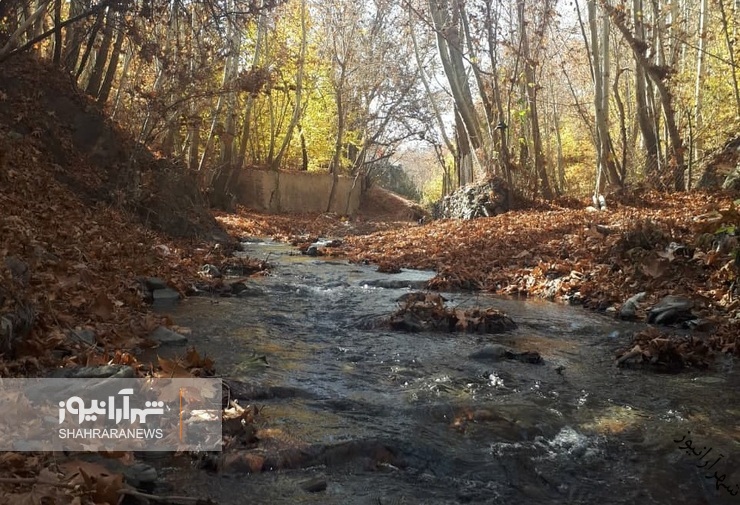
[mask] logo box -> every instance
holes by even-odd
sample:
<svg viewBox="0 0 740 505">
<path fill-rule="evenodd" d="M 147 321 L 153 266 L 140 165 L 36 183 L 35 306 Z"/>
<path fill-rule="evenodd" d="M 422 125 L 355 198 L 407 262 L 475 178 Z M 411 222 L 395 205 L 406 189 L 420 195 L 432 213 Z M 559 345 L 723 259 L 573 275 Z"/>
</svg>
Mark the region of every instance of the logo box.
<svg viewBox="0 0 740 505">
<path fill-rule="evenodd" d="M 33 379 L 0 379 L 0 451 L 220 451 L 222 436 L 222 379 L 205 378 L 97 379 Z"/>
</svg>

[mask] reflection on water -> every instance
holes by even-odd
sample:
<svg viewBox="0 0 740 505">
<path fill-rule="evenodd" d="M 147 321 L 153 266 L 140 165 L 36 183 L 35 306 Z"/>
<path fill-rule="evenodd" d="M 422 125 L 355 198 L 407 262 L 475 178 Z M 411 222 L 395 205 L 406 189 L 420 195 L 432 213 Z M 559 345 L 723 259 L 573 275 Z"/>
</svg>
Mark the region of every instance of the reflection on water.
<svg viewBox="0 0 740 505">
<path fill-rule="evenodd" d="M 451 306 L 495 307 L 509 314 L 520 327 L 503 335 L 394 334 L 369 324 L 395 310 L 397 298 L 433 275 L 428 272 L 405 271 L 396 275 L 379 274 L 372 268 L 295 255 L 283 244 L 251 244 L 247 252 L 276 264 L 274 275 L 252 281 L 266 292 L 262 297 L 187 300 L 172 314 L 178 324 L 192 327 L 194 344 L 214 356 L 220 373 L 271 386 L 285 386 L 309 393 L 300 397 L 263 401 L 269 425 L 301 445 L 330 444 L 354 440 L 379 440 L 399 453 L 406 465 L 365 467 L 335 465 L 236 477 L 215 476 L 194 472 L 182 474 L 182 486 L 207 490 L 220 503 L 594 503 L 738 503 L 715 479 L 707 479 L 692 459 L 677 449 L 673 440 L 688 432 L 723 456 L 723 484 L 740 484 L 739 374 L 729 365 L 705 374 L 656 375 L 614 368 L 613 355 L 639 327 L 578 309 L 544 302 L 525 302 L 473 294 L 444 294 Z M 467 356 L 493 342 L 522 351 L 537 350 L 546 362 L 539 366 L 510 360 L 490 362 L 472 360 Z M 303 492 L 299 483 L 317 474 L 328 480 L 327 490 L 316 495 Z M 253 366 L 254 356 L 265 357 L 269 366 Z"/>
</svg>

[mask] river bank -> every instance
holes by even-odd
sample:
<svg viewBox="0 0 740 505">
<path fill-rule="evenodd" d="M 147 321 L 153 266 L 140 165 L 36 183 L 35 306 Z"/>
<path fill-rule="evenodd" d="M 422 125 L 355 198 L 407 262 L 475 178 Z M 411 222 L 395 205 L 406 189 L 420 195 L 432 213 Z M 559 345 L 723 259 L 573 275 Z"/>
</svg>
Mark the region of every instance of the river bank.
<svg viewBox="0 0 740 505">
<path fill-rule="evenodd" d="M 736 226 L 740 220 L 731 195 L 695 193 L 669 196 L 646 192 L 611 204 L 607 211 L 596 212 L 583 206 L 579 208 L 544 205 L 535 210 L 519 210 L 493 217 L 468 221 L 442 220 L 421 224 L 408 220 L 379 226 L 370 221 L 341 219 L 335 216 L 269 216 L 245 212 L 235 215 L 216 215 L 222 225 L 235 236 L 266 235 L 305 247 L 320 237 L 344 237 L 341 245 L 319 249 L 318 253 L 359 263 L 371 263 L 387 273 L 402 268 L 434 270 L 438 274 L 429 283 L 430 289 L 475 291 L 530 298 L 539 298 L 581 306 L 623 319 L 646 321 L 652 308 L 667 296 L 680 297 L 691 304 L 691 316 L 709 353 L 739 353 L 740 347 L 736 343 L 740 331 Z M 673 348 L 683 355 L 697 350 L 676 344 Z M 625 306 L 631 298 L 635 301 L 629 312 Z M 640 337 L 652 342 L 654 334 Z"/>
</svg>

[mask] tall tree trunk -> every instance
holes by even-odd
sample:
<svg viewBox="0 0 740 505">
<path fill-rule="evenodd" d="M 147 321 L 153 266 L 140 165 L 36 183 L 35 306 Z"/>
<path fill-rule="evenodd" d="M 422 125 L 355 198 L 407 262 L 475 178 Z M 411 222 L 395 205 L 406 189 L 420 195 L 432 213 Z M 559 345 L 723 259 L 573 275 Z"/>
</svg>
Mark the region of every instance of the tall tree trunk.
<svg viewBox="0 0 740 505">
<path fill-rule="evenodd" d="M 598 29 L 595 0 L 588 0 L 587 5 L 588 18 L 591 40 L 591 57 L 594 85 L 594 107 L 596 127 L 596 141 L 597 167 L 595 195 L 598 195 L 602 190 L 602 177 L 605 172 L 605 160 L 608 155 L 608 150 L 604 148 L 606 144 L 603 137 L 605 130 L 608 136 L 608 127 L 604 118 L 603 101 L 603 95 L 604 91 L 603 82 L 603 77 L 600 46 L 598 34 Z"/>
<path fill-rule="evenodd" d="M 669 60 L 668 64 L 673 68 L 678 68 L 681 54 L 681 49 L 683 45 L 683 26 L 686 20 L 681 17 L 679 1 L 675 0 L 670 2 L 670 17 L 668 21 L 670 27 L 669 32 L 670 49 L 669 54 Z"/>
<path fill-rule="evenodd" d="M 194 100 L 189 100 L 187 107 L 187 122 L 188 128 L 186 153 L 188 166 L 190 170 L 194 173 L 198 172 L 199 162 L 199 154 L 201 139 L 201 129 L 203 122 L 202 116 L 197 104 Z M 196 71 L 196 60 L 193 40 L 190 37 L 187 41 L 186 59 L 188 66 L 188 73 L 191 78 L 194 78 Z M 199 184 L 202 189 L 208 187 L 205 173 L 201 172 L 197 174 Z M 197 33 L 195 16 L 192 16 L 190 20 L 192 33 Z M 172 15 L 175 15 L 174 8 L 175 2 L 173 2 Z"/>
<path fill-rule="evenodd" d="M 109 97 L 117 70 L 123 43 L 125 37 L 125 33 L 122 27 L 119 27 L 113 47 L 110 59 L 103 82 L 97 97 L 97 101 L 102 104 L 106 103 Z"/>
<path fill-rule="evenodd" d="M 458 159 L 456 160 L 457 172 L 457 188 L 472 182 L 473 165 L 471 145 L 467 137 L 467 133 L 464 122 L 460 114 L 456 111 L 455 116 L 455 127 L 458 149 L 457 148 Z"/>
<path fill-rule="evenodd" d="M 252 113 L 254 105 L 254 97 L 250 92 L 246 98 L 246 102 L 244 108 L 244 112 L 242 120 L 242 133 L 239 144 L 236 166 L 240 169 L 244 167 L 247 148 L 249 143 L 252 118 Z M 260 10 L 257 21 L 257 36 L 251 64 L 251 70 L 255 70 L 259 64 L 265 42 L 267 28 L 268 18 L 263 11 L 264 4 L 264 0 L 260 0 Z"/>
<path fill-rule="evenodd" d="M 447 134 L 444 121 L 437 100 L 432 92 L 428 77 L 427 77 L 424 63 L 421 57 L 415 32 L 415 27 L 411 26 L 409 33 L 412 41 L 416 63 L 419 70 L 420 79 L 424 88 L 427 99 L 432 109 L 437 125 L 437 129 L 440 133 L 443 141 L 449 152 L 455 157 L 456 155 L 456 147 Z M 413 16 L 410 9 L 409 14 L 409 23 L 413 22 Z"/>
<path fill-rule="evenodd" d="M 269 139 L 267 153 L 267 164 L 271 166 L 274 155 L 278 132 L 278 128 L 276 125 L 277 121 L 275 108 L 274 93 L 270 93 L 267 97 L 269 124 Z"/>
<path fill-rule="evenodd" d="M 237 91 L 230 91 L 227 95 L 226 100 L 227 110 L 225 122 L 222 151 L 221 154 L 221 164 L 227 172 L 230 178 L 233 171 L 236 169 L 234 161 L 234 155 L 236 136 L 237 112 Z M 240 65 L 240 57 L 242 42 L 242 35 L 241 30 L 235 29 L 233 44 L 234 55 L 231 59 L 231 79 L 236 80 L 238 76 Z M 227 178 L 227 184 L 224 190 L 229 191 Z"/>
<path fill-rule="evenodd" d="M 513 181 L 509 149 L 507 143 L 507 124 L 508 118 L 504 112 L 502 93 L 500 83 L 498 59 L 499 52 L 497 46 L 498 36 L 500 24 L 500 16 L 497 10 L 494 19 L 494 12 L 492 8 L 492 0 L 486 0 L 486 20 L 488 47 L 491 67 L 493 94 L 493 100 L 495 104 L 498 115 L 498 120 L 496 128 L 499 134 L 498 157 L 502 171 L 507 184 L 507 193 L 506 197 L 507 208 L 511 208 L 513 201 Z M 517 65 L 519 56 L 517 53 Z"/>
<path fill-rule="evenodd" d="M 34 23 L 45 15 L 49 1 L 50 0 L 46 0 L 39 3 L 36 10 L 28 15 L 24 21 L 10 36 L 4 46 L 0 50 L 0 60 L 9 55 L 19 42 L 21 36 L 33 27 Z"/>
<path fill-rule="evenodd" d="M 145 118 L 140 131 L 138 141 L 141 143 L 146 143 L 150 140 L 149 138 L 154 130 L 155 122 L 154 112 L 152 104 L 148 104 Z M 160 63 L 157 71 L 157 75 L 151 91 L 155 94 L 160 93 L 165 81 L 164 65 Z"/>
<path fill-rule="evenodd" d="M 84 37 L 84 32 L 83 27 L 77 24 L 67 26 L 64 41 L 64 49 L 62 57 L 64 68 L 69 72 L 74 71 L 77 67 L 77 63 L 80 55 L 80 51 Z M 73 17 L 83 12 L 82 0 L 70 0 L 69 5 L 69 17 Z"/>
<path fill-rule="evenodd" d="M 424 62 L 420 53 L 416 35 L 415 36 L 416 29 L 413 23 L 414 17 L 409 3 L 409 22 L 411 25 L 409 31 L 413 47 L 415 60 L 419 71 L 419 76 L 424 88 L 426 97 L 431 107 L 436 123 L 436 131 L 438 131 L 447 150 L 452 156 L 453 160 L 457 163 L 458 157 L 457 147 L 447 133 L 446 125 L 443 119 L 437 99 L 432 91 L 428 76 L 427 76 Z M 442 196 L 448 195 L 452 188 L 450 172 L 445 161 L 444 157 L 441 153 L 441 148 L 438 144 L 434 143 L 435 153 L 443 171 L 442 179 Z"/>
<path fill-rule="evenodd" d="M 198 171 L 205 174 L 206 161 L 210 150 L 213 144 L 227 95 L 233 91 L 226 91 L 234 76 L 235 70 L 235 60 L 238 59 L 239 31 L 234 27 L 232 22 L 227 20 L 227 32 L 226 37 L 227 41 L 228 54 L 224 64 L 221 89 L 215 108 L 211 112 L 211 124 L 208 136 L 203 150 L 198 168 Z M 205 175 L 206 186 L 210 186 L 214 172 L 213 168 L 209 171 L 210 175 Z"/>
<path fill-rule="evenodd" d="M 553 198 L 553 194 L 546 169 L 543 153 L 542 139 L 540 130 L 537 97 L 538 86 L 535 71 L 535 64 L 530 54 L 528 36 L 526 27 L 527 23 L 525 13 L 525 0 L 517 0 L 521 41 L 521 50 L 523 55 L 525 67 L 526 89 L 526 94 L 530 111 L 529 115 L 534 153 L 535 169 L 539 181 L 542 194 L 544 198 L 549 200 Z"/>
<path fill-rule="evenodd" d="M 613 150 L 609 122 L 609 105 L 610 63 L 609 40 L 610 31 L 608 15 L 605 11 L 603 16 L 600 31 L 596 11 L 596 5 L 595 0 L 589 0 L 587 6 L 591 42 L 590 46 L 594 85 L 594 114 L 596 125 L 596 136 L 597 170 L 595 194 L 601 193 L 606 182 L 618 185 L 622 182 L 617 171 L 612 154 Z"/>
<path fill-rule="evenodd" d="M 337 110 L 337 126 L 335 143 L 329 169 L 332 176 L 332 183 L 326 209 L 326 212 L 329 212 L 335 200 L 338 180 L 341 167 L 341 155 L 347 120 L 345 108 L 344 91 L 349 54 L 340 54 L 337 40 L 334 40 L 334 51 L 335 61 L 339 74 L 333 84 L 335 105 Z"/>
<path fill-rule="evenodd" d="M 628 145 L 628 136 L 626 122 L 626 116 L 624 104 L 621 98 L 619 88 L 619 79 L 622 73 L 629 69 L 623 68 L 617 71 L 612 89 L 619 116 L 619 123 L 622 152 L 621 161 L 619 165 L 620 174 L 619 172 L 620 180 L 624 183 L 626 176 L 627 165 Z"/>
<path fill-rule="evenodd" d="M 646 175 L 650 178 L 657 176 L 660 163 L 660 153 L 659 138 L 651 112 L 651 110 L 648 106 L 648 95 L 647 76 L 645 70 L 641 65 L 637 64 L 635 70 L 635 87 L 636 109 L 638 124 L 641 133 L 646 154 L 645 171 Z M 641 13 L 643 8 L 642 0 L 633 0 L 633 21 L 635 28 L 635 36 L 644 41 L 645 31 Z"/>
<path fill-rule="evenodd" d="M 335 88 L 335 101 L 337 109 L 337 127 L 336 138 L 332 158 L 330 164 L 330 172 L 332 175 L 332 182 L 326 210 L 326 212 L 329 212 L 336 196 L 336 191 L 341 163 L 341 156 L 343 140 L 346 126 L 346 117 L 344 107 L 344 103 L 342 95 L 342 86 Z M 344 82 L 344 67 L 342 64 L 340 81 Z"/>
<path fill-rule="evenodd" d="M 29 40 L 37 38 L 43 32 L 44 22 L 45 16 L 40 16 L 34 21 L 31 33 Z M 43 8 L 45 11 L 50 1 L 48 0 L 35 0 L 35 9 Z"/>
<path fill-rule="evenodd" d="M 234 91 L 230 91 L 225 95 L 226 109 L 226 114 L 223 131 L 221 137 L 222 143 L 220 165 L 217 169 L 212 184 L 212 199 L 211 203 L 226 210 L 231 210 L 232 201 L 231 186 L 236 177 L 235 173 L 237 169 L 234 164 L 233 155 L 234 142 L 236 137 L 236 95 Z M 241 43 L 241 32 L 237 29 L 233 29 L 231 45 L 233 56 L 225 62 L 229 68 L 229 81 L 234 80 L 238 74 L 239 62 L 239 50 Z"/>
<path fill-rule="evenodd" d="M 86 69 L 89 58 L 92 53 L 97 35 L 103 24 L 105 12 L 102 10 L 97 14 L 96 19 L 91 31 L 83 54 L 75 73 L 75 79 L 79 80 L 80 77 L 85 69 Z"/>
<path fill-rule="evenodd" d="M 557 193 L 560 195 L 564 194 L 565 190 L 565 172 L 563 148 L 561 129 L 560 112 L 554 92 L 554 86 L 551 80 L 550 85 L 550 93 L 552 97 L 552 127 L 555 134 L 556 148 L 557 188 Z"/>
<path fill-rule="evenodd" d="M 736 116 L 740 116 L 740 89 L 738 81 L 738 75 L 735 54 L 735 50 L 736 40 L 730 32 L 730 24 L 732 24 L 734 33 L 734 23 L 728 18 L 726 9 L 724 4 L 724 0 L 718 0 L 722 19 L 722 23 L 725 40 L 728 52 L 728 56 L 733 82 L 733 91 L 735 100 Z"/>
<path fill-rule="evenodd" d="M 481 126 L 475 109 L 464 63 L 460 33 L 461 14 L 456 5 L 450 6 L 447 1 L 429 0 L 430 11 L 435 28 L 438 50 L 444 71 L 447 78 L 456 108 L 464 125 L 467 139 L 473 149 L 478 149 L 484 146 Z M 460 180 L 464 184 L 472 181 L 472 170 L 462 170 L 463 175 L 470 173 L 471 180 Z M 464 141 L 464 137 L 458 137 L 458 151 L 463 149 L 459 142 Z M 474 155 L 474 151 L 467 149 Z M 461 160 L 466 156 L 459 156 Z"/>
<path fill-rule="evenodd" d="M 62 47 L 63 43 L 61 22 L 62 4 L 63 0 L 54 0 L 54 26 L 55 30 L 54 35 L 54 44 L 53 61 L 54 65 L 59 66 L 61 65 L 62 55 Z M 0 15 L 0 19 L 2 19 L 2 15 Z"/>
<path fill-rule="evenodd" d="M 302 171 L 308 171 L 309 165 L 309 158 L 306 140 L 303 128 L 299 122 L 298 128 L 301 150 L 301 157 L 302 161 L 301 168 Z"/>
<path fill-rule="evenodd" d="M 114 12 L 108 8 L 105 25 L 103 29 L 103 36 L 102 41 L 96 53 L 95 64 L 94 68 L 90 75 L 86 88 L 86 93 L 94 97 L 99 95 L 100 89 L 109 55 L 113 37 L 113 24 Z"/>
<path fill-rule="evenodd" d="M 460 21 L 465 37 L 466 44 L 468 48 L 468 56 L 467 58 L 475 78 L 479 96 L 482 104 L 485 115 L 485 127 L 481 127 L 481 141 L 483 149 L 483 166 L 488 177 L 493 175 L 493 166 L 491 166 L 491 151 L 493 144 L 493 124 L 496 123 L 494 110 L 492 101 L 487 92 L 487 85 L 484 79 L 484 76 L 478 63 L 479 59 L 476 49 L 476 42 L 471 35 L 469 17 L 465 10 L 465 2 L 462 0 L 457 0 L 457 4 L 460 14 Z"/>
<path fill-rule="evenodd" d="M 198 170 L 199 166 L 200 131 L 202 120 L 198 115 L 192 115 L 188 120 L 188 147 L 187 151 L 188 155 L 188 165 L 190 170 L 194 172 Z M 201 184 L 204 185 L 206 181 L 201 178 Z"/>
<path fill-rule="evenodd" d="M 694 98 L 694 127 L 697 134 L 695 140 L 694 145 L 692 150 L 694 154 L 694 163 L 703 156 L 703 130 L 704 126 L 703 115 L 703 83 L 705 72 L 705 61 L 708 14 L 708 0 L 700 0 L 700 10 L 698 22 L 696 68 Z"/>
<path fill-rule="evenodd" d="M 134 47 L 130 47 L 127 49 L 121 74 L 121 78 L 119 82 L 111 116 L 114 120 L 121 104 L 121 99 L 124 87 L 129 77 L 128 72 L 130 65 L 134 55 Z M 136 61 L 135 66 L 136 69 L 133 73 L 132 81 L 137 82 L 141 67 L 141 62 Z"/>
<path fill-rule="evenodd" d="M 672 95 L 666 83 L 669 73 L 667 68 L 651 65 L 646 55 L 647 45 L 643 40 L 637 39 L 627 26 L 624 12 L 615 10 L 612 6 L 604 2 L 602 6 L 607 9 L 615 25 L 619 30 L 630 47 L 635 57 L 636 62 L 648 75 L 658 91 L 671 144 L 671 155 L 670 166 L 673 172 L 674 188 L 678 190 L 685 190 L 684 173 L 685 168 L 683 143 L 676 120 Z"/>
</svg>

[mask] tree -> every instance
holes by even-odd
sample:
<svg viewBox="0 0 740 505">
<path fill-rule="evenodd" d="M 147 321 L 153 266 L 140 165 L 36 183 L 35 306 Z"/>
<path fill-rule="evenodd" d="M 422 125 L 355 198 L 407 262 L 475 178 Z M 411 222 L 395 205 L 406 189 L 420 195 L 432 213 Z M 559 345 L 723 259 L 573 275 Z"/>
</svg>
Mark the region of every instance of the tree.
<svg viewBox="0 0 740 505">
<path fill-rule="evenodd" d="M 671 145 L 671 157 L 669 164 L 673 171 L 674 189 L 679 190 L 684 190 L 684 172 L 685 168 L 683 140 L 678 127 L 673 101 L 673 96 L 666 82 L 670 75 L 672 69 L 662 66 L 652 64 L 647 56 L 648 44 L 631 32 L 626 23 L 626 15 L 623 9 L 616 9 L 607 2 L 602 0 L 602 6 L 609 14 L 615 25 L 619 30 L 634 54 L 636 65 L 645 72 L 657 89 L 663 110 L 663 114 Z"/>
<path fill-rule="evenodd" d="M 426 125 L 434 116 L 423 102 L 423 91 L 419 83 L 419 70 L 408 62 L 414 61 L 414 43 L 406 35 L 408 30 L 405 11 L 389 0 L 376 0 L 359 8 L 353 5 L 335 5 L 321 11 L 320 20 L 325 31 L 330 34 L 320 53 L 332 63 L 330 81 L 336 114 L 335 139 L 329 169 L 336 179 L 342 170 L 355 177 L 355 183 L 363 179 L 362 174 L 368 164 L 392 156 L 399 143 L 406 139 L 421 136 L 427 129 Z"/>
<path fill-rule="evenodd" d="M 307 44 L 307 23 L 306 0 L 300 0 L 300 12 L 301 24 L 300 47 L 296 72 L 294 102 L 292 116 L 280 148 L 277 154 L 271 163 L 273 168 L 278 169 L 292 139 L 294 131 L 300 120 L 303 107 L 302 101 L 303 85 Z"/>
<path fill-rule="evenodd" d="M 438 133 L 444 146 L 454 159 L 458 159 L 457 148 L 447 133 L 447 126 L 442 117 L 442 107 L 439 102 L 439 93 L 433 92 L 430 79 L 427 75 L 427 69 L 433 66 L 431 51 L 427 51 L 426 57 L 422 55 L 420 45 L 417 41 L 416 11 L 409 2 L 408 10 L 409 14 L 409 34 L 413 46 L 415 62 L 418 70 L 420 80 L 424 89 L 428 103 L 431 107 L 436 127 L 429 127 L 424 137 L 431 143 L 439 154 L 438 159 L 443 170 L 443 195 L 447 194 L 452 190 L 451 175 L 442 155 L 440 142 L 434 139 Z"/>
<path fill-rule="evenodd" d="M 459 183 L 463 185 L 473 181 L 473 167 L 475 150 L 483 147 L 483 133 L 473 100 L 463 56 L 463 44 L 462 25 L 464 16 L 461 10 L 463 3 L 455 1 L 452 5 L 446 0 L 429 0 L 429 9 L 436 35 L 438 50 L 443 69 L 455 104 L 456 131 L 458 140 L 457 145 Z M 480 160 L 474 160 L 479 164 Z"/>
<path fill-rule="evenodd" d="M 539 181 L 542 194 L 546 199 L 552 199 L 554 195 L 552 191 L 545 165 L 539 121 L 539 113 L 537 97 L 539 86 L 536 76 L 537 63 L 530 50 L 527 28 L 528 23 L 525 13 L 525 0 L 517 0 L 517 8 L 521 41 L 520 46 L 525 68 L 526 90 L 529 112 L 528 114 L 534 151 L 535 169 Z M 536 29 L 537 33 L 544 34 L 546 24 L 550 16 L 549 7 L 549 2 L 545 2 L 541 24 Z"/>
<path fill-rule="evenodd" d="M 587 5 L 590 42 L 591 65 L 594 85 L 594 112 L 596 127 L 597 172 L 595 194 L 601 193 L 605 182 L 621 186 L 622 181 L 616 168 L 613 155 L 613 146 L 611 138 L 609 119 L 610 54 L 610 47 L 609 43 L 610 29 L 609 16 L 605 13 L 602 17 L 600 30 L 597 18 L 596 0 L 588 0 Z M 602 175 L 606 180 L 602 179 Z"/>
</svg>

